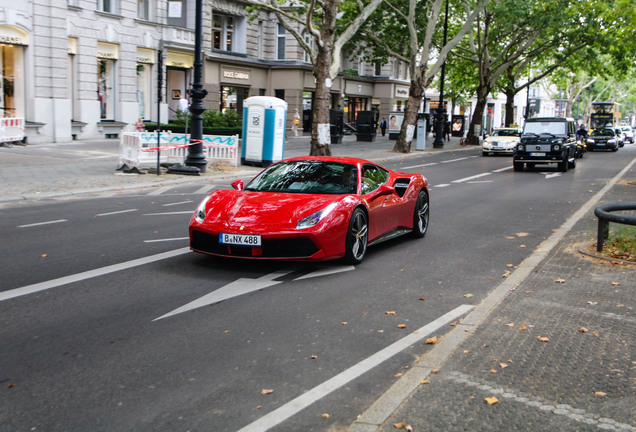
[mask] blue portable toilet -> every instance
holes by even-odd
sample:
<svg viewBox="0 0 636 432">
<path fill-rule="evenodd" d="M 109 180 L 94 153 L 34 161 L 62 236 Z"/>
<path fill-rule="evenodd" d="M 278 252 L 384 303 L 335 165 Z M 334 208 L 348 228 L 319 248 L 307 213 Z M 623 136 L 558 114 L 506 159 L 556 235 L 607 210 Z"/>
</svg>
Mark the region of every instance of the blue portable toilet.
<svg viewBox="0 0 636 432">
<path fill-rule="evenodd" d="M 242 164 L 262 166 L 264 167 L 283 159 L 285 138 L 286 115 L 288 103 L 279 98 L 264 96 L 254 96 L 243 100 L 243 126 L 241 160 Z"/>
</svg>

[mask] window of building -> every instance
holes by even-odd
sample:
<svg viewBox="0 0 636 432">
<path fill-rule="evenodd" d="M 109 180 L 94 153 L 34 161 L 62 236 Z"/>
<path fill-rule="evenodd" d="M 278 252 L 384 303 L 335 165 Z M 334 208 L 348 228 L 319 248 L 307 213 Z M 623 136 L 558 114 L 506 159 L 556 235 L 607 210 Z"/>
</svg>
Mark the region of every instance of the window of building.
<svg viewBox="0 0 636 432">
<path fill-rule="evenodd" d="M 278 23 L 277 38 L 277 59 L 280 60 L 284 60 L 285 58 L 285 45 L 286 33 L 285 29 L 282 24 Z"/>
<path fill-rule="evenodd" d="M 377 76 L 381 76 L 382 74 L 382 64 L 381 60 L 375 60 L 374 63 L 374 75 Z"/>
<path fill-rule="evenodd" d="M 149 8 L 150 10 L 149 4 L 150 0 L 137 0 L 137 18 L 140 19 L 144 20 L 148 20 L 150 19 L 149 12 Z"/>
<path fill-rule="evenodd" d="M 259 59 L 263 59 L 264 36 L 264 22 L 261 20 L 259 20 L 258 23 L 257 45 L 257 58 Z"/>
<path fill-rule="evenodd" d="M 314 45 L 314 40 L 312 36 L 309 33 L 305 32 L 303 36 L 304 38 L 305 43 L 313 49 Z M 311 63 L 311 57 L 309 53 L 307 51 L 303 50 L 303 61 L 307 63 Z"/>
<path fill-rule="evenodd" d="M 24 70 L 22 65 L 23 61 L 23 48 L 19 46 L 0 44 L 0 117 L 24 117 Z"/>
<path fill-rule="evenodd" d="M 149 64 L 137 63 L 137 92 L 138 112 L 138 116 L 144 120 L 149 120 L 151 117 L 150 107 L 151 109 L 151 65 Z"/>
<path fill-rule="evenodd" d="M 115 116 L 115 109 L 114 74 L 115 66 L 114 68 L 115 60 L 105 59 L 98 59 L 98 78 L 97 87 L 98 99 L 100 103 L 100 118 L 103 119 L 114 120 Z"/>
<path fill-rule="evenodd" d="M 184 0 L 168 0 L 168 10 L 167 23 L 169 26 L 180 27 L 187 27 L 187 2 Z"/>
<path fill-rule="evenodd" d="M 100 11 L 114 14 L 117 13 L 117 0 L 98 0 L 98 10 Z"/>
<path fill-rule="evenodd" d="M 235 26 L 235 18 L 231 16 L 219 14 L 213 14 L 212 27 L 212 38 L 213 48 L 215 49 L 227 51 L 234 51 L 233 46 Z"/>
<path fill-rule="evenodd" d="M 362 57 L 361 56 L 358 60 L 358 76 L 364 76 L 365 74 L 365 63 Z"/>
</svg>

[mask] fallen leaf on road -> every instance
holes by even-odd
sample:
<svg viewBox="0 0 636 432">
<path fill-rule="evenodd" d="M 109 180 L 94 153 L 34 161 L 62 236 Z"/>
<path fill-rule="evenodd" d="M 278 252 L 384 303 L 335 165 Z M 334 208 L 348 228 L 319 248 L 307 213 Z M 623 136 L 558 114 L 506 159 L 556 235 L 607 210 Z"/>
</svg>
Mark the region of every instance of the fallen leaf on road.
<svg viewBox="0 0 636 432">
<path fill-rule="evenodd" d="M 545 337 L 543 337 L 539 336 L 537 339 L 538 341 L 543 342 L 549 342 L 549 338 Z"/>
<path fill-rule="evenodd" d="M 328 413 L 323 413 L 322 416 L 323 419 L 327 419 L 331 417 L 330 416 Z"/>
<path fill-rule="evenodd" d="M 506 324 L 505 325 L 509 327 L 514 327 L 515 323 L 514 325 L 514 322 Z"/>
<path fill-rule="evenodd" d="M 564 279 L 558 278 L 560 279 L 555 279 L 554 282 L 557 283 L 564 283 L 567 281 Z"/>
<path fill-rule="evenodd" d="M 514 267 L 514 265 L 512 264 L 507 264 L 507 267 L 510 268 Z"/>
<path fill-rule="evenodd" d="M 500 363 L 500 367 L 503 369 L 508 367 L 508 364 L 504 363 Z"/>
<path fill-rule="evenodd" d="M 599 333 L 598 332 L 594 332 L 593 335 L 597 337 L 599 336 Z"/>
<path fill-rule="evenodd" d="M 612 282 L 612 285 L 615 286 L 619 286 L 622 285 L 618 282 Z"/>
<path fill-rule="evenodd" d="M 527 330 L 527 326 L 525 324 L 518 328 L 519 331 L 523 331 Z"/>
<path fill-rule="evenodd" d="M 388 315 L 396 315 L 396 312 L 394 311 L 386 311 L 385 314 Z"/>
<path fill-rule="evenodd" d="M 399 378 L 404 374 L 402 373 L 398 373 L 394 375 L 395 378 Z"/>
<path fill-rule="evenodd" d="M 41 254 L 41 257 L 46 257 L 49 255 L 45 253 L 46 254 Z"/>
<path fill-rule="evenodd" d="M 499 401 L 496 397 L 492 396 L 494 397 L 487 397 L 484 399 L 485 401 L 488 405 L 493 405 L 500 402 Z"/>
<path fill-rule="evenodd" d="M 595 395 L 598 396 L 606 396 L 607 394 L 608 393 L 597 391 L 599 392 L 595 392 Z"/>
<path fill-rule="evenodd" d="M 584 327 L 581 327 L 579 330 L 579 332 L 583 333 L 587 333 L 588 331 L 588 329 Z"/>
<path fill-rule="evenodd" d="M 529 233 L 523 232 L 519 232 L 521 233 L 517 233 L 515 234 L 519 237 L 525 237 L 529 235 Z"/>
<path fill-rule="evenodd" d="M 422 380 L 421 379 L 420 384 L 425 385 L 425 384 L 429 384 L 431 382 L 428 380 Z"/>
<path fill-rule="evenodd" d="M 396 429 L 402 429 L 406 426 L 406 422 L 399 422 L 401 423 L 397 423 L 393 425 Z"/>
<path fill-rule="evenodd" d="M 401 329 L 407 328 L 406 327 L 406 325 L 404 324 L 399 324 L 397 327 Z"/>
<path fill-rule="evenodd" d="M 506 271 L 503 275 L 502 273 L 502 277 L 506 278 L 510 276 L 511 274 L 511 272 L 510 271 Z"/>
<path fill-rule="evenodd" d="M 464 295 L 462 296 L 466 298 L 471 298 L 475 296 L 472 294 L 466 294 Z"/>
<path fill-rule="evenodd" d="M 316 359 L 319 357 L 317 355 L 313 355 L 309 358 L 312 359 Z"/>
<path fill-rule="evenodd" d="M 347 322 L 342 322 L 341 325 L 346 325 L 349 323 Z"/>
<path fill-rule="evenodd" d="M 596 302 L 588 301 L 587 304 L 594 305 L 598 305 L 598 302 Z"/>
<path fill-rule="evenodd" d="M 520 245 L 520 248 L 526 248 L 526 245 Z"/>
<path fill-rule="evenodd" d="M 265 395 L 273 393 L 275 391 L 272 389 L 262 389 L 261 392 L 261 394 Z"/>
<path fill-rule="evenodd" d="M 457 321 L 453 321 L 455 322 L 450 323 L 450 326 L 454 326 L 453 327 L 457 325 Z"/>
<path fill-rule="evenodd" d="M 425 301 L 425 298 L 424 297 L 420 297 L 419 300 L 421 301 Z"/>
<path fill-rule="evenodd" d="M 496 374 L 498 371 L 494 369 L 492 369 L 491 368 L 490 373 Z"/>
<path fill-rule="evenodd" d="M 436 336 L 435 336 L 428 339 L 426 339 L 425 344 L 437 344 L 438 342 L 438 340 Z"/>
</svg>

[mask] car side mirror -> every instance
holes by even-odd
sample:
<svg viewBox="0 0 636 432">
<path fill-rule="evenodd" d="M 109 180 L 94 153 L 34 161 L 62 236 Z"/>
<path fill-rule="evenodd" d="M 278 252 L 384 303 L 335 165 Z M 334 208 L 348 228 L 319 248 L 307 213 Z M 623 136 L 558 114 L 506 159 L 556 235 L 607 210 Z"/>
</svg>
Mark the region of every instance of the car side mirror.
<svg viewBox="0 0 636 432">
<path fill-rule="evenodd" d="M 378 188 L 376 192 L 377 196 L 389 195 L 395 193 L 397 193 L 396 192 L 394 187 L 387 184 L 383 184 Z"/>
<path fill-rule="evenodd" d="M 244 184 L 243 180 L 239 179 L 232 181 L 231 185 L 235 190 L 242 191 L 244 188 Z"/>
</svg>

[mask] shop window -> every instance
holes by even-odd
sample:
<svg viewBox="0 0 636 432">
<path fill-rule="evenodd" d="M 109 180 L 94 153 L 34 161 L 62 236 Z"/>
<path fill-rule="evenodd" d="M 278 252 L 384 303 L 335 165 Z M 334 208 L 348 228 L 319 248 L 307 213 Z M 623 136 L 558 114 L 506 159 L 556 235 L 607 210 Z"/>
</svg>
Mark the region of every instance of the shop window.
<svg viewBox="0 0 636 432">
<path fill-rule="evenodd" d="M 118 12 L 117 9 L 117 0 L 98 0 L 98 10 L 100 11 L 109 13 L 114 14 Z"/>
<path fill-rule="evenodd" d="M 226 51 L 234 51 L 233 47 L 235 24 L 235 18 L 231 16 L 219 14 L 213 14 L 212 29 L 212 38 L 213 48 L 216 49 Z"/>
<path fill-rule="evenodd" d="M 148 20 L 150 19 L 149 12 L 150 8 L 149 4 L 150 0 L 137 0 L 137 18 L 140 19 L 144 20 Z"/>
<path fill-rule="evenodd" d="M 97 87 L 98 99 L 100 103 L 100 119 L 114 120 L 115 116 L 115 111 L 114 72 L 114 61 L 107 59 L 98 59 L 98 78 Z"/>
<path fill-rule="evenodd" d="M 0 107 L 0 117 L 24 117 L 24 75 L 22 67 L 22 48 L 10 45 L 0 45 Z"/>
<path fill-rule="evenodd" d="M 138 112 L 138 116 L 144 120 L 149 120 L 151 116 L 150 108 L 151 110 L 151 65 L 147 64 L 137 63 L 137 92 Z"/>
<path fill-rule="evenodd" d="M 282 24 L 279 23 L 277 33 L 277 60 L 285 60 L 286 37 L 286 33 L 285 29 Z"/>
</svg>

